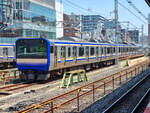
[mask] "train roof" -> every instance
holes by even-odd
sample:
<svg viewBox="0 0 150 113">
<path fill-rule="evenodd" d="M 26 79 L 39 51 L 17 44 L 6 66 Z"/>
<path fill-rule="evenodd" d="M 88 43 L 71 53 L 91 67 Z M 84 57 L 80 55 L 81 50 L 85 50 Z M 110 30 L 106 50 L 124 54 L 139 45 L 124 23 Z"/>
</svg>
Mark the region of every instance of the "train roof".
<svg viewBox="0 0 150 113">
<path fill-rule="evenodd" d="M 75 41 L 76 38 L 73 38 L 70 40 L 65 39 L 67 40 L 60 39 L 62 40 L 55 40 L 43 38 L 29 38 L 32 39 L 41 39 L 48 40 L 52 43 L 54 44 L 58 44 L 61 45 L 59 44 L 64 45 L 70 44 L 77 45 L 96 45 L 94 46 L 99 45 L 114 46 L 125 46 L 136 47 L 136 45 L 130 44 L 123 44 L 117 43 L 119 44 L 111 43 L 102 43 L 94 42 L 90 42 L 83 40 L 77 40 Z M 30 39 L 28 38 L 21 38 L 17 40 L 26 39 Z"/>
<path fill-rule="evenodd" d="M 135 45 L 129 44 L 122 44 L 108 43 L 101 43 L 95 42 L 97 43 L 83 41 L 78 42 L 76 41 L 77 42 L 73 41 L 61 40 L 49 40 L 49 41 L 54 43 L 55 44 L 68 44 L 81 45 L 100 45 L 113 46 L 128 46 L 137 47 Z"/>
</svg>

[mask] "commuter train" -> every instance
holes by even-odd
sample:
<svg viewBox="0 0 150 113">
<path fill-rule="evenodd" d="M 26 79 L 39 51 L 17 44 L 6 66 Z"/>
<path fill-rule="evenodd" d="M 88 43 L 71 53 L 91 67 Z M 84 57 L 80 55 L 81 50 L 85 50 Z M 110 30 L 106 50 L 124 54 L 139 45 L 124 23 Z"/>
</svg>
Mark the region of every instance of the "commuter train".
<svg viewBox="0 0 150 113">
<path fill-rule="evenodd" d="M 48 78 L 59 73 L 61 74 L 65 72 L 66 71 L 78 68 L 85 68 L 83 69 L 99 66 L 105 63 L 115 62 L 116 50 L 118 51 L 118 56 L 120 57 L 124 57 L 137 54 L 137 48 L 135 45 L 119 44 L 102 43 L 82 42 L 65 41 L 61 40 L 51 40 L 40 38 L 37 38 L 33 39 L 18 39 L 16 42 L 16 64 L 18 68 L 22 73 L 20 76 L 23 80 L 34 79 L 43 80 Z"/>
<path fill-rule="evenodd" d="M 11 66 L 15 67 L 15 58 L 16 60 L 15 55 L 15 44 L 5 43 L 0 43 L 0 68 L 8 68 L 6 67 Z"/>
</svg>

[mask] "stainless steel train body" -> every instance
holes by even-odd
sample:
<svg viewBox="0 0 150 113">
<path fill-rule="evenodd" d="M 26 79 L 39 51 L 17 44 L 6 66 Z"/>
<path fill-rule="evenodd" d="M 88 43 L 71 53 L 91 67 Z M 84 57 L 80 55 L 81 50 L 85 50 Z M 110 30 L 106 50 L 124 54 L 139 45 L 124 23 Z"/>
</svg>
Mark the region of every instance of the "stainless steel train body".
<svg viewBox="0 0 150 113">
<path fill-rule="evenodd" d="M 15 58 L 16 60 L 15 55 L 15 44 L 5 43 L 0 43 L 0 67 L 5 66 L 3 65 L 8 66 L 8 64 L 11 64 L 9 63 L 14 64 L 15 64 Z"/>
<path fill-rule="evenodd" d="M 73 67 L 84 66 L 86 69 L 86 66 L 97 63 L 107 61 L 114 60 L 116 56 L 116 50 L 118 50 L 118 55 L 119 57 L 133 55 L 133 54 L 137 54 L 137 50 L 136 46 L 133 45 L 119 44 L 99 43 L 81 42 L 61 41 L 42 39 L 21 39 L 17 40 L 16 45 L 16 57 L 17 65 L 18 69 L 24 73 L 29 74 L 38 73 L 38 76 L 40 72 L 43 77 L 45 75 L 44 74 L 49 72 L 52 76 L 55 72 L 62 72 L 66 69 L 69 69 Z"/>
</svg>

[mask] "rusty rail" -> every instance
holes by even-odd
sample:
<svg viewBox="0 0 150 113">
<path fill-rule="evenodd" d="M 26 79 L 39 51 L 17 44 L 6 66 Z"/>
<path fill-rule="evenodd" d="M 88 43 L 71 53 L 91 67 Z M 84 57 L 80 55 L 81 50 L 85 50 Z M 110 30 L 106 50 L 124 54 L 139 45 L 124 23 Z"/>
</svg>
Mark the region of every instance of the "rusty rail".
<svg viewBox="0 0 150 113">
<path fill-rule="evenodd" d="M 81 87 L 73 90 L 66 93 L 53 98 L 43 102 L 42 103 L 33 105 L 23 110 L 18 112 L 19 113 L 26 113 L 37 109 L 46 105 L 50 105 L 49 109 L 43 112 L 43 113 L 47 113 L 51 112 L 52 113 L 56 110 L 58 110 L 62 108 L 63 106 L 68 104 L 76 100 L 76 108 L 79 113 L 80 109 L 80 98 L 82 97 L 89 96 L 91 92 L 92 97 L 92 101 L 95 102 L 96 92 L 99 89 L 103 90 L 103 96 L 106 95 L 107 88 L 111 86 L 113 91 L 115 88 L 115 83 L 122 84 L 122 82 L 127 81 L 128 81 L 130 77 L 131 79 L 138 74 L 146 70 L 150 63 L 150 60 L 149 60 L 142 63 L 136 65 L 132 67 L 130 67 L 126 69 L 108 76 L 104 78 L 88 84 Z M 85 92 L 84 89 L 88 89 L 89 87 L 89 90 Z M 67 96 L 69 96 L 69 97 L 67 100 Z M 69 104 L 67 107 L 69 108 Z M 64 100 L 63 101 L 63 102 L 60 101 Z"/>
</svg>

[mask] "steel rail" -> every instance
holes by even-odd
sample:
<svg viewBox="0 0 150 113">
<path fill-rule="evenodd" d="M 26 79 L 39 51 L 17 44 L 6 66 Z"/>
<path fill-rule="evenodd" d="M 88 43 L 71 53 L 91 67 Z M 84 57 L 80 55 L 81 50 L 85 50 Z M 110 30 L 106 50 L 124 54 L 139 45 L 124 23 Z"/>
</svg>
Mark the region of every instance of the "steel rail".
<svg viewBox="0 0 150 113">
<path fill-rule="evenodd" d="M 43 103 L 33 105 L 25 109 L 18 112 L 19 113 L 26 113 L 38 108 L 39 108 L 44 105 L 51 103 L 52 103 L 58 99 L 70 94 L 74 92 L 78 92 L 79 90 L 81 91 L 83 89 L 93 86 L 93 84 L 95 84 L 101 82 L 103 83 L 105 79 L 112 77 L 114 77 L 116 75 L 120 75 L 121 72 L 125 72 L 129 70 L 130 70 L 131 74 L 133 72 L 133 68 L 135 72 L 138 65 L 139 66 L 143 67 L 144 64 L 146 66 L 150 61 L 146 61 L 142 63 L 134 66 L 132 67 L 130 67 L 124 70 L 111 75 L 104 78 L 88 84 L 81 87 L 68 92 L 61 95 L 55 97 L 46 101 L 42 102 Z M 69 103 L 69 102 L 74 100 L 78 98 L 76 97 L 75 97 L 71 99 L 66 101 L 66 102 L 60 104 L 56 106 L 49 110 L 50 111 L 58 108 L 64 104 Z M 83 95 L 79 95 L 79 97 L 88 93 L 92 91 L 92 88 L 91 90 L 87 92 L 82 94 Z M 104 84 L 100 84 L 102 85 L 98 86 L 95 88 L 93 89 L 96 89 L 100 87 L 104 86 Z M 114 78 L 114 80 L 120 78 L 120 76 L 116 77 L 118 78 Z M 109 83 L 111 82 L 109 81 L 108 81 Z M 137 74 L 136 72 L 135 74 Z"/>
<path fill-rule="evenodd" d="M 145 99 L 150 93 L 150 87 L 145 94 L 141 99 L 139 102 L 134 108 L 131 113 L 137 113 L 137 110 L 138 108 L 142 103 Z"/>
<path fill-rule="evenodd" d="M 13 87 L 24 84 L 22 83 L 19 83 L 15 84 L 6 86 L 0 87 L 0 90 L 9 88 Z"/>
<path fill-rule="evenodd" d="M 148 77 L 150 76 L 150 75 L 148 75 L 143 78 L 141 79 L 143 80 L 141 80 L 132 87 L 126 92 L 118 99 L 105 110 L 101 113 L 110 113 L 111 109 L 113 109 L 114 106 L 118 103 L 128 94 L 134 89 Z"/>
</svg>

